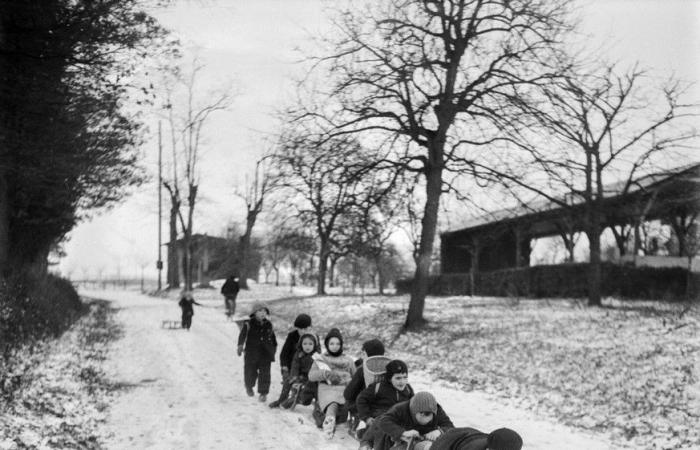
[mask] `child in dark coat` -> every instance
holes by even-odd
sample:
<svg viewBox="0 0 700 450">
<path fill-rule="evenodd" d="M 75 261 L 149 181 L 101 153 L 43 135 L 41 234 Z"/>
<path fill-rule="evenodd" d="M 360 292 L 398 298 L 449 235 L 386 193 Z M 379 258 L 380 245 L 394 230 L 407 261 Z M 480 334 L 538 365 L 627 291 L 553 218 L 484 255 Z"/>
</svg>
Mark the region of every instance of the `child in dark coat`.
<svg viewBox="0 0 700 450">
<path fill-rule="evenodd" d="M 436 401 L 433 395 L 427 392 L 418 392 L 408 401 L 402 402 L 395 405 L 377 419 L 377 427 L 395 442 L 419 441 L 412 447 L 416 450 L 427 448 L 447 430 L 454 428 L 453 424 L 442 408 Z"/>
<path fill-rule="evenodd" d="M 320 352 L 320 348 L 316 336 L 308 333 L 301 336 L 297 347 L 297 351 L 294 356 L 291 365 L 291 370 L 288 383 L 289 386 L 288 390 L 294 391 L 292 395 L 285 395 L 285 399 L 281 404 L 282 408 L 289 409 L 295 405 L 302 390 L 309 381 L 308 376 L 310 370 L 313 363 L 313 355 Z M 302 404 L 306 402 L 306 399 L 301 399 Z"/>
<path fill-rule="evenodd" d="M 385 351 L 383 343 L 377 339 L 371 339 L 363 343 L 361 350 L 362 356 L 356 363 L 356 369 L 357 369 L 350 382 L 346 387 L 343 393 L 348 409 L 353 414 L 357 413 L 356 412 L 355 402 L 358 395 L 366 388 L 363 371 L 363 363 L 366 358 L 373 356 L 377 356 L 384 355 Z"/>
<path fill-rule="evenodd" d="M 268 307 L 261 303 L 254 303 L 249 320 L 244 321 L 238 340 L 238 356 L 245 352 L 244 361 L 244 381 L 247 394 L 251 397 L 255 395 L 253 388 L 257 382 L 259 397 L 260 402 L 266 401 L 270 386 L 270 367 L 276 352 L 277 343 L 272 324 L 268 319 L 270 312 Z"/>
<path fill-rule="evenodd" d="M 523 442 L 518 433 L 508 428 L 502 428 L 495 430 L 488 434 L 472 428 L 465 427 L 451 429 L 437 439 L 430 448 L 432 450 L 521 450 Z"/>
<path fill-rule="evenodd" d="M 201 304 L 195 301 L 191 292 L 189 291 L 183 291 L 180 299 L 178 305 L 180 306 L 182 313 L 181 322 L 181 326 L 189 331 L 192 323 L 192 318 L 194 314 L 194 310 L 193 305 L 197 305 L 201 306 Z"/>
<path fill-rule="evenodd" d="M 284 344 L 280 353 L 280 364 L 283 386 L 279 399 L 269 404 L 269 407 L 274 408 L 279 407 L 282 402 L 286 399 L 289 393 L 291 385 L 289 382 L 290 372 L 293 359 L 298 349 L 298 345 L 300 337 L 311 325 L 311 316 L 302 313 L 297 316 L 294 322 L 294 330 L 288 334 Z"/>
<path fill-rule="evenodd" d="M 408 383 L 408 370 L 406 364 L 400 360 L 392 360 L 386 366 L 386 371 L 382 380 L 371 384 L 358 395 L 356 402 L 358 417 L 362 423 L 366 424 L 366 428 L 358 429 L 357 436 L 361 443 L 360 450 L 367 450 L 371 448 L 382 448 L 384 441 L 388 436 L 382 434 L 378 429 L 375 418 L 387 411 L 394 405 L 401 402 L 410 400 L 414 393 L 413 389 Z"/>
</svg>

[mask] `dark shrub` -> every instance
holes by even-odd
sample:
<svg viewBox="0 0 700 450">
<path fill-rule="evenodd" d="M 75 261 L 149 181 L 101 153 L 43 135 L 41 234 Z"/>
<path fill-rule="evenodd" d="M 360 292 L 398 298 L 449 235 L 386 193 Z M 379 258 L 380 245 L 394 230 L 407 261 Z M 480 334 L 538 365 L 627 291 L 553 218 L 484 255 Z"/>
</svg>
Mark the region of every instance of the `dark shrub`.
<svg viewBox="0 0 700 450">
<path fill-rule="evenodd" d="M 29 339 L 40 338 L 51 335 L 58 335 L 66 329 L 80 311 L 82 306 L 79 296 L 69 281 L 53 275 L 48 275 L 40 279 L 30 279 L 26 277 L 16 277 L 5 280 L 0 283 L 0 342 L 6 344 L 19 343 Z"/>
</svg>

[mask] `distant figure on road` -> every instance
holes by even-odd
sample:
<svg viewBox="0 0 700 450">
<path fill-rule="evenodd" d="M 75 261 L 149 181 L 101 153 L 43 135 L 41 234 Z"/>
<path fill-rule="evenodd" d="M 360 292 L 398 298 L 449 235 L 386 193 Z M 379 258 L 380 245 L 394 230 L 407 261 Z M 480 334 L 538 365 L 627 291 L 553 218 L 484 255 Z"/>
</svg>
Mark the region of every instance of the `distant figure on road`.
<svg viewBox="0 0 700 450">
<path fill-rule="evenodd" d="M 182 328 L 190 329 L 192 321 L 192 317 L 194 314 L 193 304 L 202 306 L 197 302 L 194 299 L 191 291 L 184 291 L 181 296 L 179 303 L 178 303 L 182 311 Z"/>
<path fill-rule="evenodd" d="M 224 295 L 225 299 L 226 314 L 229 319 L 235 314 L 236 304 L 236 300 L 240 287 L 238 279 L 235 275 L 230 275 L 226 280 L 221 289 L 221 294 Z"/>
</svg>

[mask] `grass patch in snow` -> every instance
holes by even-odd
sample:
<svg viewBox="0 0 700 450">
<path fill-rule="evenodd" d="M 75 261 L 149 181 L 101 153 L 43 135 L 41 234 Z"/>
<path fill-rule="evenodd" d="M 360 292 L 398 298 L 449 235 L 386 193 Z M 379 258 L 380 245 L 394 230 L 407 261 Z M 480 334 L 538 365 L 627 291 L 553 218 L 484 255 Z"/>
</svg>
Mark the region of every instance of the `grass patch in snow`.
<svg viewBox="0 0 700 450">
<path fill-rule="evenodd" d="M 343 334 L 349 354 L 357 355 L 362 341 L 378 336 L 387 345 L 389 354 L 407 361 L 411 369 L 426 371 L 436 378 L 455 383 L 465 390 L 477 390 L 501 397 L 505 401 L 566 424 L 610 436 L 616 442 L 638 448 L 692 448 L 700 443 L 698 386 L 700 351 L 700 311 L 683 304 L 607 300 L 604 308 L 587 308 L 572 300 L 522 300 L 517 302 L 506 299 L 457 297 L 427 298 L 425 311 L 426 325 L 418 332 L 401 333 L 409 297 L 381 297 L 325 296 L 291 300 L 274 304 L 272 314 L 278 336 L 282 338 L 298 313 L 305 312 L 312 316 L 315 329 L 322 335 L 333 326 L 339 328 Z"/>
</svg>

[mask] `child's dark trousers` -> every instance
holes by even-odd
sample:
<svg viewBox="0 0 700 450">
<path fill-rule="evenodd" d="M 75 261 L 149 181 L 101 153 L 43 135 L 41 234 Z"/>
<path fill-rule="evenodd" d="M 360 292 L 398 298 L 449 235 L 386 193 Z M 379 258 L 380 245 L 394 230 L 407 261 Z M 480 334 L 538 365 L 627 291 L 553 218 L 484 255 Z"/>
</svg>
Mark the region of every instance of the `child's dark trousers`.
<svg viewBox="0 0 700 450">
<path fill-rule="evenodd" d="M 246 388 L 252 389 L 255 385 L 257 380 L 257 390 L 259 394 L 268 394 L 269 392 L 271 380 L 270 372 L 271 366 L 271 361 L 267 358 L 255 353 L 251 353 L 246 351 L 244 359 L 244 381 Z"/>
</svg>

